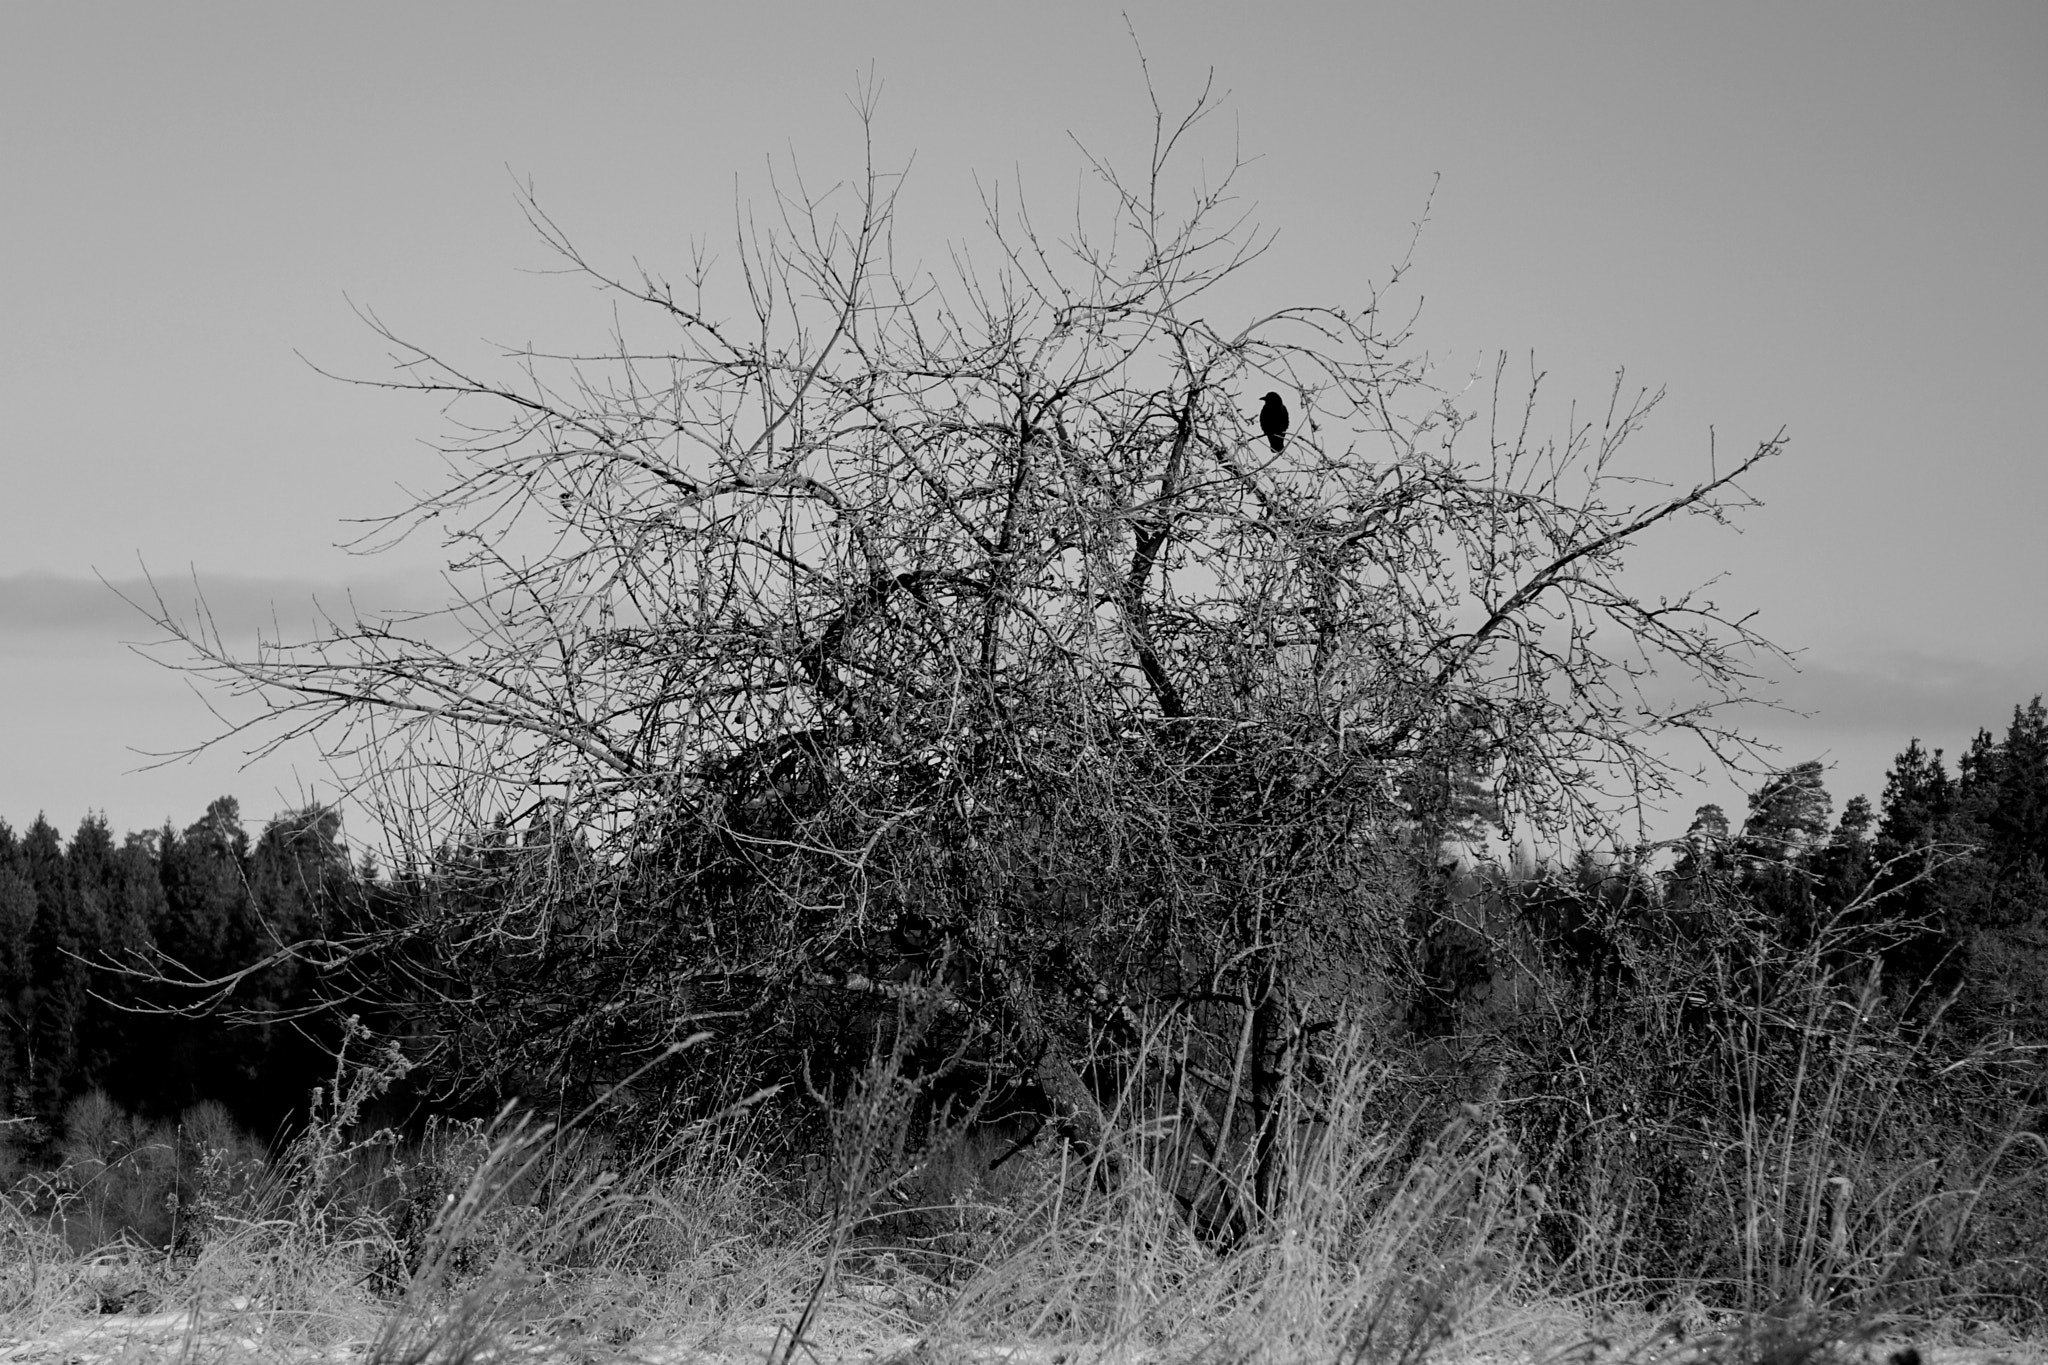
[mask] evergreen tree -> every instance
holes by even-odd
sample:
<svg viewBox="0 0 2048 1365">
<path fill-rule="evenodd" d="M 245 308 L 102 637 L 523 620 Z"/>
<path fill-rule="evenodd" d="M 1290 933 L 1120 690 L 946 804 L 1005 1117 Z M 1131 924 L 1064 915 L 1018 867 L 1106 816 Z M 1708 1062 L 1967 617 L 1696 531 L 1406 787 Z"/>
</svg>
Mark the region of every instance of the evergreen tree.
<svg viewBox="0 0 2048 1365">
<path fill-rule="evenodd" d="M 82 946 L 61 840 L 55 828 L 40 814 L 21 840 L 27 878 L 34 891 L 37 910 L 28 945 L 31 976 L 24 1013 L 30 1052 L 24 1086 L 32 1112 L 47 1118 L 58 1114 L 76 1068 L 80 1027 L 84 1019 L 88 989 L 85 968 L 77 955 Z"/>
<path fill-rule="evenodd" d="M 0 1108 L 15 1116 L 32 1113 L 29 1084 L 33 1069 L 30 1022 L 32 1016 L 34 975 L 31 948 L 37 913 L 36 892 L 27 872 L 25 851 L 10 826 L 0 820 Z"/>
<path fill-rule="evenodd" d="M 268 937 L 276 943 L 291 943 L 319 936 L 329 931 L 335 908 L 346 895 L 353 873 L 346 847 L 341 840 L 341 814 L 332 808 L 315 806 L 278 815 L 266 825 L 249 859 L 249 886 Z"/>
<path fill-rule="evenodd" d="M 163 919 L 166 903 L 158 860 L 159 836 L 158 832 L 128 833 L 117 855 L 114 894 L 108 910 L 107 948 L 118 961 L 132 962 L 145 955 L 153 945 L 153 926 Z"/>
<path fill-rule="evenodd" d="M 1996 794 L 1982 818 L 1987 845 L 2012 895 L 2037 906 L 2042 899 L 2042 867 L 2048 860 L 2048 710 L 2037 695 L 2027 707 L 2016 707 L 2004 741 L 1997 746 L 1991 772 L 1986 775 Z"/>
<path fill-rule="evenodd" d="M 243 1100 L 244 1120 L 264 1127 L 286 1118 L 331 1066 L 332 1017 L 323 1011 L 316 972 L 302 957 L 287 956 L 252 976 L 236 997 L 236 1012 L 250 1018 L 234 1030 L 233 1043 L 252 1068 Z M 282 814 L 267 822 L 248 859 L 248 885 L 263 932 L 250 959 L 328 935 L 354 892 L 354 872 L 341 833 L 341 814 L 332 808 L 314 806 Z"/>
<path fill-rule="evenodd" d="M 1833 842 L 1838 845 L 1853 846 L 1869 846 L 1874 836 L 1876 814 L 1867 797 L 1860 794 L 1848 801 L 1839 820 Z"/>
<path fill-rule="evenodd" d="M 104 814 L 87 814 L 72 837 L 65 854 L 66 881 L 65 912 L 81 1000 L 76 1025 L 76 1050 L 72 1073 L 65 1086 L 67 1096 L 89 1088 L 107 1072 L 119 1051 L 121 1024 L 118 1012 L 106 1002 L 109 990 L 118 990 L 115 980 L 92 966 L 105 960 L 110 926 L 119 921 L 122 893 L 118 851 Z"/>
<path fill-rule="evenodd" d="M 1730 822 L 1721 805 L 1710 803 L 1697 808 L 1665 887 L 1665 897 L 1674 909 L 1698 909 L 1715 899 L 1717 887 L 1732 874 L 1734 862 Z"/>
<path fill-rule="evenodd" d="M 205 815 L 173 840 L 167 828 L 161 845 L 160 860 L 164 902 L 161 921 L 153 928 L 158 948 L 174 963 L 200 978 L 213 978 L 237 965 L 254 943 L 254 917 L 248 890 L 248 840 L 240 821 L 238 801 L 225 795 L 209 804 Z"/>
<path fill-rule="evenodd" d="M 1929 987 L 1930 998 L 1953 996 L 1950 1023 L 1976 1034 L 2005 1033 L 2048 1042 L 2048 880 L 2042 872 L 2048 851 L 2048 713 L 2039 699 L 2016 709 L 2003 739 L 1980 729 L 1949 779 L 1937 749 L 1930 759 L 1916 740 L 1898 757 L 1888 778 L 1875 846 L 1894 896 L 1891 913 L 1916 927 L 1893 955 L 1893 967 L 1912 983 Z"/>
<path fill-rule="evenodd" d="M 1749 812 L 1741 836 L 1742 850 L 1751 857 L 1790 862 L 1827 838 L 1833 801 L 1825 787 L 1823 767 L 1819 760 L 1808 760 L 1775 774 L 1748 800 Z"/>
<path fill-rule="evenodd" d="M 1967 893 L 1949 898 L 1960 959 L 1968 1017 L 1982 1032 L 2010 1032 L 2029 1041 L 2048 1042 L 2048 876 L 2044 876 L 2044 821 L 2048 821 L 2048 716 L 2038 696 L 2028 707 L 2016 707 L 2004 739 L 1995 742 L 1982 730 L 1960 766 L 1959 800 L 1979 849 L 1965 877 L 1953 878 Z"/>
<path fill-rule="evenodd" d="M 250 962 L 258 940 L 248 880 L 249 845 L 235 798 L 223 796 L 210 803 L 204 815 L 179 834 L 168 827 L 157 837 L 158 866 L 163 896 L 151 937 L 171 983 L 214 981 Z M 219 1013 L 198 1014 L 162 1014 L 142 1050 L 149 1058 L 146 1108 L 173 1113 L 203 1098 L 217 1099 L 240 1111 L 246 1110 L 257 1066 Z M 203 997 L 190 987 L 163 983 L 152 991 L 152 1004 L 159 1010 L 191 1011 Z"/>
<path fill-rule="evenodd" d="M 168 1116 L 177 1110 L 162 1101 L 165 1076 L 161 1043 L 168 1021 L 150 1011 L 157 1001 L 144 982 L 128 972 L 146 969 L 153 960 L 153 926 L 162 920 L 166 904 L 158 865 L 159 833 L 129 833 L 114 856 L 106 919 L 103 969 L 95 974 L 96 992 L 110 1002 L 108 1055 L 93 1080 L 128 1109 Z"/>
<path fill-rule="evenodd" d="M 1842 941 L 1844 952 L 1854 955 L 1881 953 L 1894 944 L 1897 936 L 1882 898 L 1871 899 L 1876 887 L 1877 866 L 1874 852 L 1876 813 L 1867 797 L 1859 794 L 1848 801 L 1835 827 L 1825 840 L 1809 847 L 1802 859 L 1817 919 L 1859 929 L 1860 933 Z"/>
<path fill-rule="evenodd" d="M 1882 898 L 1876 912 L 1896 930 L 1884 961 L 1895 987 L 1906 993 L 1921 992 L 1927 1006 L 1951 993 L 1958 981 L 1952 909 L 1961 881 L 1956 860 L 1975 837 L 1958 804 L 1958 787 L 1947 771 L 1941 749 L 1926 750 L 1915 736 L 1895 759 L 1887 775 L 1873 849 Z"/>
<path fill-rule="evenodd" d="M 1823 767 L 1818 760 L 1808 760 L 1773 775 L 1748 799 L 1749 812 L 1736 843 L 1736 888 L 1744 899 L 1762 914 L 1788 944 L 1807 944 L 1835 911 L 1817 878 L 1816 855 L 1826 847 L 1833 801 L 1824 784 Z"/>
<path fill-rule="evenodd" d="M 1916 736 L 1896 758 L 1887 776 L 1877 834 L 1879 855 L 1889 857 L 1924 848 L 1936 838 L 1953 811 L 1956 789 L 1943 764 L 1941 750 L 1925 751 Z"/>
</svg>

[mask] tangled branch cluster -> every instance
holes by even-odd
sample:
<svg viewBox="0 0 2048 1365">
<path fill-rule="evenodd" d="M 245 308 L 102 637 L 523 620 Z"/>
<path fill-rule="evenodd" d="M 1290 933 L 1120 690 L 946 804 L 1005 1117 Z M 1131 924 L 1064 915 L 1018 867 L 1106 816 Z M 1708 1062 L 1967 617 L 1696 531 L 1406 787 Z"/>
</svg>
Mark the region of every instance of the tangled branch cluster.
<svg viewBox="0 0 2048 1365">
<path fill-rule="evenodd" d="M 1377 293 L 1362 310 L 1290 306 L 1219 324 L 1269 244 L 1235 206 L 1234 178 L 1179 179 L 1210 98 L 1179 119 L 1156 110 L 1150 160 L 1132 177 L 1091 156 L 1095 191 L 1063 236 L 986 197 L 989 257 L 936 272 L 897 264 L 896 178 L 875 168 L 823 195 L 781 184 L 766 219 L 746 219 L 727 275 L 702 258 L 682 281 L 603 270 L 529 199 L 542 240 L 617 303 L 622 322 L 604 354 L 519 353 L 511 379 L 482 378 L 398 338 L 398 387 L 450 403 L 449 478 L 387 527 L 446 539 L 456 597 L 432 616 L 337 620 L 325 638 L 238 654 L 214 634 L 159 613 L 201 670 L 264 702 L 265 743 L 317 736 L 400 844 L 410 892 L 355 929 L 336 962 L 432 1005 L 427 1032 L 482 1083 L 533 1085 L 618 1074 L 703 1026 L 720 1031 L 742 1070 L 866 1045 L 855 1020 L 894 1013 L 931 1041 L 931 1075 L 971 1076 L 976 1095 L 1018 1094 L 1082 1132 L 1147 1020 L 1177 1020 L 1181 1096 L 1219 1149 L 1275 1111 L 1301 1038 L 1336 1011 L 1354 1009 L 1398 957 L 1403 850 L 1444 836 L 1464 788 L 1516 828 L 1577 829 L 1668 779 L 1668 731 L 1733 742 L 1722 721 L 1763 641 L 1704 597 L 1644 598 L 1621 583 L 1623 556 L 1662 521 L 1742 505 L 1738 480 L 1783 445 L 1777 438 L 1691 488 L 1644 500 L 1613 464 L 1657 400 L 1625 391 L 1551 441 L 1534 436 L 1535 383 L 1517 397 L 1496 369 L 1487 420 L 1436 387 Z M 1275 452 L 1249 414 L 1264 390 L 1289 393 L 1295 425 Z"/>
</svg>

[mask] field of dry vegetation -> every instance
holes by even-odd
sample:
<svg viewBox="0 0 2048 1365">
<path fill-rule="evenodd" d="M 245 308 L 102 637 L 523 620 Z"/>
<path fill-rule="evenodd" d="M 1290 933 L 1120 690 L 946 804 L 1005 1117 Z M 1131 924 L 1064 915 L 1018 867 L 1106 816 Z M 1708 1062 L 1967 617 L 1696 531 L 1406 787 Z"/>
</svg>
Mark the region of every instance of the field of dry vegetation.
<svg viewBox="0 0 2048 1365">
<path fill-rule="evenodd" d="M 1692 1149 L 1712 1169 L 1696 1232 L 1727 1274 L 1652 1279 L 1631 1190 L 1640 1180 L 1625 1138 L 1572 1173 L 1519 1142 L 1510 1094 L 1439 1105 L 1353 1035 L 1327 1047 L 1286 1128 L 1283 1195 L 1258 1226 L 1220 1238 L 1197 1227 L 1185 1192 L 1218 1181 L 1249 1189 L 1252 1170 L 1190 1170 L 1193 1152 L 1139 1095 L 1110 1115 L 1093 1151 L 1047 1139 L 1019 1146 L 1012 1127 L 920 1117 L 893 1059 L 878 1056 L 830 1107 L 822 1156 L 791 1157 L 771 1098 L 655 1136 L 593 1118 L 560 1132 L 508 1112 L 494 1121 L 430 1121 L 410 1138 L 364 1128 L 360 1109 L 390 1077 L 373 1065 L 342 1070 L 303 1134 L 268 1156 L 211 1106 L 172 1126 L 136 1124 L 98 1095 L 74 1103 L 63 1167 L 22 1176 L 0 1210 L 0 1361 L 67 1361 L 904 1360 L 1359 1362 L 1740 1362 L 1767 1365 L 1878 1359 L 2040 1360 L 2040 1305 L 1997 1292 L 2038 1287 L 2041 1250 L 2011 1244 L 2032 1220 L 1995 1207 L 2033 1180 L 1993 1158 L 1966 1187 L 1959 1160 L 1904 1159 L 1882 1126 L 1911 1116 L 1870 1110 L 1845 1059 L 1810 1058 L 1803 1101 L 1732 1150 Z"/>
</svg>

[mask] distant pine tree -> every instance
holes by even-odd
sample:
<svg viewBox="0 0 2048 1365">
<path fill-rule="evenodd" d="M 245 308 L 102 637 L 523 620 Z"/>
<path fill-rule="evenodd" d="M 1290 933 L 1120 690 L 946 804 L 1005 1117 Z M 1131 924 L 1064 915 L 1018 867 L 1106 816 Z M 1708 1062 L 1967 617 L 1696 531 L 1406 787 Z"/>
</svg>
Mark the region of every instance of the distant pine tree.
<svg viewBox="0 0 2048 1365">
<path fill-rule="evenodd" d="M 166 905 L 158 862 L 159 833 L 128 834 L 113 857 L 105 916 L 104 967 L 95 973 L 95 992 L 109 1002 L 106 1025 L 110 1041 L 106 1058 L 95 1075 L 95 1081 L 126 1108 L 167 1117 L 176 1111 L 158 1095 L 165 1082 L 161 1044 L 167 1021 L 145 1011 L 154 1001 L 144 981 L 126 972 L 146 968 L 153 958 L 153 926 L 162 919 Z"/>
<path fill-rule="evenodd" d="M 66 917 L 75 956 L 70 965 L 77 974 L 83 997 L 77 1020 L 77 1050 L 64 1089 L 67 1098 L 91 1088 L 119 1056 L 128 1019 L 108 997 L 122 993 L 122 982 L 94 970 L 93 964 L 104 961 L 110 944 L 110 930 L 123 919 L 119 851 L 103 813 L 84 816 L 66 849 Z"/>
<path fill-rule="evenodd" d="M 25 996 L 29 1054 L 26 1087 L 29 1105 L 37 1115 L 50 1119 L 59 1113 L 78 1068 L 80 1034 L 89 997 L 87 970 L 77 956 L 84 946 L 78 920 L 80 910 L 71 891 L 62 842 L 55 828 L 40 814 L 21 841 L 27 876 L 34 889 L 37 911 L 29 939 L 31 985 Z"/>
<path fill-rule="evenodd" d="M 1825 786 L 1823 765 L 1817 760 L 1809 760 L 1777 773 L 1749 798 L 1749 812 L 1741 833 L 1742 850 L 1753 857 L 1772 860 L 1794 859 L 1827 838 L 1833 802 Z"/>
<path fill-rule="evenodd" d="M 1924 927 L 1891 956 L 1894 969 L 1933 998 L 1954 994 L 1951 1023 L 1980 1034 L 2010 1033 L 2034 1041 L 2048 1041 L 2048 776 L 2048 713 L 2039 697 L 2017 708 L 2002 740 L 1981 729 L 1949 777 L 1938 749 L 1930 756 L 1915 739 L 1892 765 L 1874 843 L 1893 894 L 1893 914 Z"/>
<path fill-rule="evenodd" d="M 2030 1042 L 2048 1042 L 2048 714 L 2038 696 L 2026 707 L 2016 707 L 2003 739 L 1993 742 L 1988 732 L 1981 732 L 1959 765 L 1958 802 L 1982 848 L 1967 885 L 1970 895 L 1953 898 L 1951 910 L 1970 1018 L 1985 1032 L 2009 1032 Z"/>
<path fill-rule="evenodd" d="M 248 843 L 235 798 L 223 796 L 210 803 L 204 816 L 172 840 L 167 831 L 159 852 L 164 901 L 161 920 L 153 927 L 155 943 L 164 954 L 195 975 L 211 979 L 243 961 L 253 944 L 255 921 L 248 884 Z"/>
<path fill-rule="evenodd" d="M 30 1024 L 33 1007 L 33 965 L 31 949 L 37 914 L 37 901 L 21 842 L 5 822 L 0 820 L 0 1105 L 11 1117 L 31 1114 L 30 1079 L 33 1069 Z"/>
<path fill-rule="evenodd" d="M 267 822 L 248 859 L 248 885 L 262 932 L 252 958 L 330 933 L 357 889 L 338 810 L 316 806 L 284 813 Z M 234 1044 L 254 1067 L 243 1103 L 244 1121 L 263 1128 L 285 1118 L 332 1066 L 325 1044 L 335 1043 L 333 1018 L 321 1009 L 321 982 L 308 964 L 288 956 L 252 976 L 238 998 L 241 1009 L 270 1021 L 236 1028 Z"/>
</svg>

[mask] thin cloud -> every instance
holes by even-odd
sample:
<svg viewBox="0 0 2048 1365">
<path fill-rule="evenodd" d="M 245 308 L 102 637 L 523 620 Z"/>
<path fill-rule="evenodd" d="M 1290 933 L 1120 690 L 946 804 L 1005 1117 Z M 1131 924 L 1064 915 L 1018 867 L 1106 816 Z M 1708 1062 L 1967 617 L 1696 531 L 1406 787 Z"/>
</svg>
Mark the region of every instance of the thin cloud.
<svg viewBox="0 0 2048 1365">
<path fill-rule="evenodd" d="M 203 610 L 229 635 L 281 626 L 288 635 L 315 627 L 321 610 L 341 614 L 353 604 L 366 610 L 402 610 L 423 607 L 415 581 L 395 575 L 377 575 L 346 584 L 295 577 L 202 573 L 100 579 L 34 571 L 0 576 L 0 636 L 67 636 L 100 639 L 141 639 L 156 633 L 144 609 L 154 610 L 159 600 L 174 615 L 191 621 Z"/>
<path fill-rule="evenodd" d="M 1776 710 L 1753 717 L 1759 737 L 1778 748 L 1769 766 L 1779 769 L 1809 758 L 1820 758 L 1828 767 L 1828 786 L 1839 806 L 1856 793 L 1878 800 L 1893 761 L 1915 737 L 1925 746 L 1957 754 L 1980 728 L 2002 737 L 2015 707 L 2048 690 L 2048 655 L 1987 660 L 1945 658 L 1910 649 L 1852 648 L 1813 652 L 1802 658 L 1799 672 L 1780 674 L 1771 698 L 1801 715 Z M 1733 813 L 1741 811 L 1746 794 L 1758 786 L 1754 777 L 1723 776 L 1711 782 L 1703 800 L 1714 800 Z"/>
<path fill-rule="evenodd" d="M 1867 651 L 1848 658 L 1812 660 L 1783 682 L 1778 696 L 1787 704 L 1812 714 L 1814 726 L 1829 730 L 1882 732 L 1896 736 L 1900 748 L 1913 736 L 1932 739 L 1973 734 L 1981 726 L 2001 733 L 2014 707 L 2048 691 L 2048 656 L 1994 661 L 1941 658 L 1909 650 Z"/>
</svg>

